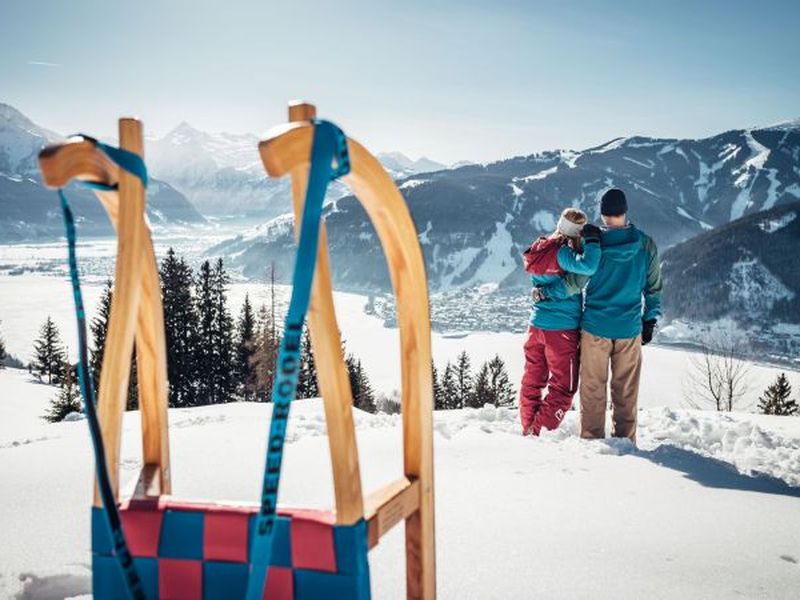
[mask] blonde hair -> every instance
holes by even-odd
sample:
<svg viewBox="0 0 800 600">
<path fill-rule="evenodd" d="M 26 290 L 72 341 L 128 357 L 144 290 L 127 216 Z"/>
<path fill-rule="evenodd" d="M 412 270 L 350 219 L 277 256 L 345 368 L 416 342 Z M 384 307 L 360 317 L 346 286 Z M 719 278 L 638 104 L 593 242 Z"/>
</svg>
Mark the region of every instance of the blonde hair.
<svg viewBox="0 0 800 600">
<path fill-rule="evenodd" d="M 587 215 L 580 209 L 570 207 L 563 210 L 560 217 L 577 225 L 585 225 L 588 221 Z M 559 238 L 568 239 L 575 242 L 579 241 L 580 237 L 569 237 L 557 229 L 551 234 L 550 238 Z"/>
</svg>

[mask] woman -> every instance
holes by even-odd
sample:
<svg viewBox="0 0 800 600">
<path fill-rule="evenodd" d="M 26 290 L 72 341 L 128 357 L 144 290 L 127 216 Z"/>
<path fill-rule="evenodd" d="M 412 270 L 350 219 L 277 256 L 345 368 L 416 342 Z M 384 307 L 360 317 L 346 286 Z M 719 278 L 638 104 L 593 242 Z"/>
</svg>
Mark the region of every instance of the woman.
<svg viewBox="0 0 800 600">
<path fill-rule="evenodd" d="M 587 222 L 586 214 L 577 209 L 567 208 L 563 212 L 552 235 L 538 238 L 523 255 L 526 271 L 531 275 L 535 300 L 532 311 L 527 340 L 524 346 L 525 365 L 520 394 L 520 414 L 523 435 L 538 435 L 543 427 L 549 430 L 557 428 L 570 407 L 577 388 L 579 349 L 579 329 L 582 307 L 582 301 L 580 292 L 559 300 L 539 297 L 539 286 L 544 286 L 569 273 L 590 276 L 596 271 L 600 258 L 600 228 Z"/>
</svg>

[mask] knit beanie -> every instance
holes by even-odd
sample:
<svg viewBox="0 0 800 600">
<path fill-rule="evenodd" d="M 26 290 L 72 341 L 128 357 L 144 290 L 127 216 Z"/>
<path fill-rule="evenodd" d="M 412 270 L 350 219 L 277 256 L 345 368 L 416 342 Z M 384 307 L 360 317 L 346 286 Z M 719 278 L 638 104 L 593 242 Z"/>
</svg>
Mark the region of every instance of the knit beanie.
<svg viewBox="0 0 800 600">
<path fill-rule="evenodd" d="M 606 216 L 618 216 L 627 213 L 628 208 L 626 198 L 624 192 L 617 188 L 611 188 L 604 193 L 601 199 L 600 208 L 601 215 Z"/>
</svg>

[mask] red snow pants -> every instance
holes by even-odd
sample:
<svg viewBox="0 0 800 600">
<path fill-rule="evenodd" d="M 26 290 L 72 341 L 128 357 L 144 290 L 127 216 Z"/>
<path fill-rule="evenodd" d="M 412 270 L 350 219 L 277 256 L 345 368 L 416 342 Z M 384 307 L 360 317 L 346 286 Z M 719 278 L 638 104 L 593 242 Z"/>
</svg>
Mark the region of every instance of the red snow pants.
<svg viewBox="0 0 800 600">
<path fill-rule="evenodd" d="M 538 435 L 543 427 L 549 430 L 556 429 L 571 406 L 573 397 L 576 392 L 579 368 L 579 330 L 543 330 L 530 325 L 528 332 L 528 337 L 524 346 L 525 364 L 520 393 L 520 416 L 522 424 L 523 435 Z M 543 392 L 547 386 L 546 396 Z"/>
</svg>

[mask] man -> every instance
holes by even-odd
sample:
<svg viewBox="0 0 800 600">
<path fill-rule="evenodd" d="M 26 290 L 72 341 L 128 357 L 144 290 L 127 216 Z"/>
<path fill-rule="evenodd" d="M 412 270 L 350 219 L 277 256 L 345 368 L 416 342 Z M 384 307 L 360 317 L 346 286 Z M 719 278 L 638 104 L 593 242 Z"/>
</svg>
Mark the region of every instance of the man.
<svg viewBox="0 0 800 600">
<path fill-rule="evenodd" d="M 661 309 L 661 274 L 656 245 L 651 238 L 631 224 L 627 218 L 628 207 L 625 195 L 620 189 L 611 188 L 601 198 L 600 209 L 603 226 L 601 240 L 601 256 L 598 268 L 585 287 L 584 306 L 581 324 L 581 362 L 580 371 L 581 437 L 591 439 L 605 437 L 605 416 L 609 378 L 609 364 L 611 373 L 612 435 L 636 441 L 638 397 L 642 355 L 640 347 L 651 341 Z M 542 290 L 547 298 L 557 298 L 583 286 L 588 279 L 571 276 Z"/>
</svg>

